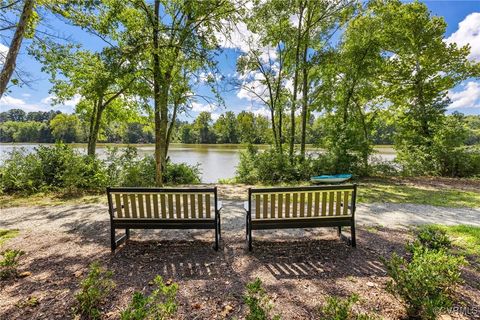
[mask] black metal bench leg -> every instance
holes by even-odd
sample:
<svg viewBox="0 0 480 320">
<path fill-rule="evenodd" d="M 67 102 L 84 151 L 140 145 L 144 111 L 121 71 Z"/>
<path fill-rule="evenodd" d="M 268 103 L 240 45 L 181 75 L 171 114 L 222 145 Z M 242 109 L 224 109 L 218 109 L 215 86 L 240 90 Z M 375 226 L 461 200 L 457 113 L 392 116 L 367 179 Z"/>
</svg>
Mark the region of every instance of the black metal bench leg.
<svg viewBox="0 0 480 320">
<path fill-rule="evenodd" d="M 337 234 L 340 238 L 342 234 L 342 228 L 340 225 L 337 230 Z"/>
<path fill-rule="evenodd" d="M 126 240 L 130 239 L 130 229 L 127 228 L 126 230 L 125 228 Z"/>
<path fill-rule="evenodd" d="M 252 251 L 253 248 L 252 243 L 252 230 L 251 225 L 249 225 L 248 230 L 248 247 L 249 251 Z"/>
<path fill-rule="evenodd" d="M 215 248 L 214 246 L 215 251 L 218 251 L 219 245 L 219 227 L 218 222 L 215 227 Z"/>
<path fill-rule="evenodd" d="M 351 243 L 352 247 L 356 247 L 356 239 L 355 226 L 353 223 L 351 226 Z"/>
<path fill-rule="evenodd" d="M 112 225 L 111 227 L 111 251 L 114 252 L 116 248 L 115 230 L 115 229 Z"/>
<path fill-rule="evenodd" d="M 218 225 L 219 239 L 221 239 L 221 219 L 219 215 L 218 221 Z"/>
</svg>

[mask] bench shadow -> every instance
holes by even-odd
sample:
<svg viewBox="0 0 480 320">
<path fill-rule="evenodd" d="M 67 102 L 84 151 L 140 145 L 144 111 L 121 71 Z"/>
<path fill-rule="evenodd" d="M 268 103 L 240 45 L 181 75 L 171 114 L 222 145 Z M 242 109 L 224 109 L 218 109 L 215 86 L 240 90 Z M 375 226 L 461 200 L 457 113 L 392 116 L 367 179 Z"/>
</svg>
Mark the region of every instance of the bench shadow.
<svg viewBox="0 0 480 320">
<path fill-rule="evenodd" d="M 289 279 L 330 279 L 343 278 L 347 276 L 365 277 L 376 276 L 385 276 L 386 272 L 380 257 L 388 257 L 393 251 L 400 252 L 404 251 L 404 241 L 388 237 L 386 234 L 370 232 L 360 229 L 357 236 L 357 247 L 353 248 L 344 240 L 332 235 L 327 236 L 320 239 L 306 239 L 285 241 L 261 240 L 254 240 L 254 247 L 251 255 L 266 268 L 273 277 L 278 280 Z M 374 250 L 369 243 L 381 244 L 382 250 Z"/>
<path fill-rule="evenodd" d="M 142 273 L 150 274 L 152 279 L 156 275 L 174 279 L 183 279 L 206 280 L 222 276 L 223 273 L 228 265 L 224 259 L 224 254 L 218 251 L 213 250 L 213 241 L 191 240 L 163 240 L 159 241 L 149 240 L 145 241 L 133 240 L 128 240 L 125 244 L 118 248 L 109 261 L 112 269 L 121 274 L 129 274 L 132 270 L 132 264 L 136 263 L 142 266 Z"/>
</svg>

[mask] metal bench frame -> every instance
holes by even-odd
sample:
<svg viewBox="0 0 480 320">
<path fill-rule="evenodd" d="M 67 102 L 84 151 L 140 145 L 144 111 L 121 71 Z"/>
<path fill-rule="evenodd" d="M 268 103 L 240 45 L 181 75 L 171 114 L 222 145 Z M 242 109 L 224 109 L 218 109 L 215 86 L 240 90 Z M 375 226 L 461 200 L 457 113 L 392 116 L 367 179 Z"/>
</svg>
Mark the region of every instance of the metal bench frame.
<svg viewBox="0 0 480 320">
<path fill-rule="evenodd" d="M 120 187 L 107 187 L 107 194 L 109 209 L 111 229 L 111 249 L 113 253 L 116 248 L 130 238 L 130 229 L 215 229 L 215 244 L 214 248 L 217 252 L 219 245 L 219 241 L 221 237 L 221 231 L 220 212 L 222 209 L 222 204 L 218 199 L 217 188 L 192 188 L 188 189 L 182 188 L 152 188 Z M 138 218 L 126 218 L 118 219 L 113 216 L 116 209 L 112 197 L 112 193 L 137 194 L 145 193 L 150 194 L 191 194 L 199 193 L 197 194 L 214 193 L 214 211 L 213 218 L 186 219 L 170 218 L 150 218 L 146 219 Z M 115 229 L 124 229 L 126 233 L 117 239 Z"/>
<path fill-rule="evenodd" d="M 343 226 L 350 227 L 351 233 L 351 238 L 346 240 L 354 247 L 356 247 L 355 219 L 357 184 L 351 185 L 339 185 L 317 186 L 297 187 L 275 188 L 260 188 L 256 189 L 248 188 L 248 201 L 245 205 L 246 217 L 246 236 L 249 251 L 253 249 L 252 242 L 252 230 L 269 229 L 304 228 L 323 227 L 338 227 L 337 232 L 339 237 L 343 238 L 341 231 Z M 325 216 L 285 218 L 268 218 L 260 220 L 252 219 L 252 195 L 258 194 L 277 193 L 301 192 L 324 191 L 330 190 L 352 190 L 351 204 L 341 203 L 342 209 L 346 204 L 350 212 L 350 216 Z"/>
</svg>

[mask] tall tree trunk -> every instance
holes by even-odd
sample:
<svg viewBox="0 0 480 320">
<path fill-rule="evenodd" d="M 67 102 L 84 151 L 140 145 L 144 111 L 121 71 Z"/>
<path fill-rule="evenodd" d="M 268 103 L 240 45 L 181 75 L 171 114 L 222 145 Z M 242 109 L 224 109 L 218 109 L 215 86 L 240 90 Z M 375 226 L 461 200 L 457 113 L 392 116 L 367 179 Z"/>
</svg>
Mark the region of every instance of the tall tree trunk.
<svg viewBox="0 0 480 320">
<path fill-rule="evenodd" d="M 33 0 L 25 0 L 23 10 L 15 32 L 10 45 L 0 76 L 0 98 L 2 97 L 6 90 L 8 84 L 13 73 L 15 69 L 16 63 L 16 59 L 20 50 L 22 41 L 29 21 L 32 15 L 35 1 Z"/>
<path fill-rule="evenodd" d="M 289 153 L 290 161 L 293 162 L 293 158 L 295 141 L 295 117 L 297 94 L 298 85 L 299 69 L 300 54 L 301 38 L 301 33 L 303 16 L 304 6 L 303 1 L 300 5 L 299 19 L 298 26 L 298 30 L 296 42 L 295 67 L 294 77 L 293 92 L 292 102 L 291 109 L 291 115 L 290 140 Z"/>
<path fill-rule="evenodd" d="M 155 123 L 155 160 L 156 164 L 155 169 L 156 176 L 155 177 L 155 182 L 156 186 L 163 186 L 163 172 L 162 167 L 164 150 L 162 141 L 161 122 L 162 122 L 161 115 L 161 94 L 160 90 L 161 82 L 161 78 L 160 59 L 158 50 L 159 48 L 159 26 L 160 2 L 159 0 L 155 0 L 154 5 L 154 14 L 153 37 L 153 43 L 154 49 L 152 53 L 153 59 L 153 81 L 154 101 Z"/>
<path fill-rule="evenodd" d="M 93 122 L 91 126 L 91 130 L 89 133 L 89 137 L 87 151 L 87 155 L 94 157 L 95 157 L 96 148 L 96 144 L 98 139 L 99 130 L 103 112 L 105 109 L 106 105 L 103 104 L 103 96 L 100 96 L 97 107 L 95 108 L 93 118 Z"/>
<path fill-rule="evenodd" d="M 301 140 L 301 151 L 300 149 L 301 158 L 304 159 L 305 157 L 306 132 L 307 121 L 308 109 L 308 88 L 309 90 L 308 81 L 308 67 L 307 62 L 309 35 L 308 36 L 308 29 L 307 32 L 304 46 L 303 59 L 302 67 L 303 77 L 303 86 L 302 91 L 303 93 L 301 119 L 302 117 Z"/>
</svg>

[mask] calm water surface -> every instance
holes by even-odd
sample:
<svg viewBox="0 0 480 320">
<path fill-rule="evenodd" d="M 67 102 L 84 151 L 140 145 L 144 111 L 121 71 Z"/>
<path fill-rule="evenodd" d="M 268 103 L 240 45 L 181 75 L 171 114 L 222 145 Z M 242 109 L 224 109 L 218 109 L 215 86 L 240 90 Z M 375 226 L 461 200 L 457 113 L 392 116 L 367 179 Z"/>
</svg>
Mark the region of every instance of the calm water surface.
<svg viewBox="0 0 480 320">
<path fill-rule="evenodd" d="M 192 165 L 199 164 L 202 174 L 202 182 L 207 183 L 214 183 L 221 179 L 234 177 L 236 168 L 239 161 L 239 154 L 241 147 L 237 145 L 203 145 L 171 144 L 169 151 L 169 156 L 173 163 L 179 163 L 183 162 Z M 28 153 L 33 152 L 39 144 L 28 144 L 17 143 L 13 144 L 0 144 L 0 165 L 12 150 L 22 148 Z M 386 160 L 393 160 L 395 153 L 391 147 L 382 146 L 377 149 L 380 157 Z M 154 145 L 136 145 L 139 155 L 148 155 L 154 153 Z M 97 147 L 97 153 L 100 158 L 105 158 L 107 144 L 99 144 Z M 86 153 L 86 144 L 73 144 L 72 146 L 79 152 Z"/>
</svg>

